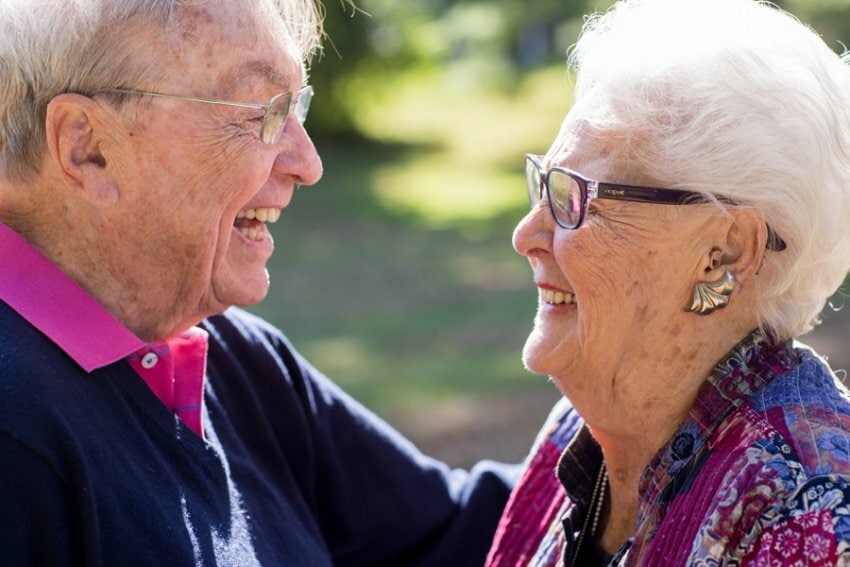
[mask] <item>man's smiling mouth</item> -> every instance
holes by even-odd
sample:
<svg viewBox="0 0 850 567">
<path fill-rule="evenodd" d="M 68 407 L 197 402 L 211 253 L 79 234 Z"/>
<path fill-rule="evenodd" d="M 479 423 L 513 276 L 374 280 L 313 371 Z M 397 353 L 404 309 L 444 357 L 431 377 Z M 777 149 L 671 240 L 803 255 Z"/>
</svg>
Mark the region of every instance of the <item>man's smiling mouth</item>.
<svg viewBox="0 0 850 567">
<path fill-rule="evenodd" d="M 267 236 L 268 231 L 265 223 L 274 223 L 280 218 L 281 212 L 281 208 L 253 208 L 240 210 L 237 214 L 234 227 L 244 236 L 248 239 L 254 241 L 261 241 Z"/>
</svg>

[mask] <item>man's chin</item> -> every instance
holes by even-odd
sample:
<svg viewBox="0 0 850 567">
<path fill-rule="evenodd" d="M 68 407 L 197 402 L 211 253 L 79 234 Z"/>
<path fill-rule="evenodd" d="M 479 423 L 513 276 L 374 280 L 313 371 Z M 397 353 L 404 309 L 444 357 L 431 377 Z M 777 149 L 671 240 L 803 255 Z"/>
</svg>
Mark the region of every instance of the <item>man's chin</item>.
<svg viewBox="0 0 850 567">
<path fill-rule="evenodd" d="M 224 286 L 220 293 L 216 294 L 221 306 L 219 311 L 223 311 L 232 306 L 245 307 L 249 307 L 257 304 L 267 297 L 270 288 L 270 284 L 268 272 L 264 269 L 261 274 L 257 274 L 251 277 L 239 279 L 235 281 L 231 280 L 230 285 Z"/>
</svg>

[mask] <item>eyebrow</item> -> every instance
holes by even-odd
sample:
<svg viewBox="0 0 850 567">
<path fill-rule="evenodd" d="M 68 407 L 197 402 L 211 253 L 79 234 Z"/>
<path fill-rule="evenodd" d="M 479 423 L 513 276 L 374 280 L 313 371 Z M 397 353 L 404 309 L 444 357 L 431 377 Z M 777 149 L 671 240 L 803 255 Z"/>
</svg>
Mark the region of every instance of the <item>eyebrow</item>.
<svg viewBox="0 0 850 567">
<path fill-rule="evenodd" d="M 229 93 L 233 93 L 242 82 L 247 78 L 254 77 L 258 77 L 263 79 L 272 85 L 286 91 L 291 87 L 295 74 L 291 72 L 287 73 L 281 72 L 267 60 L 259 59 L 244 62 L 227 73 L 221 83 L 222 88 Z"/>
</svg>

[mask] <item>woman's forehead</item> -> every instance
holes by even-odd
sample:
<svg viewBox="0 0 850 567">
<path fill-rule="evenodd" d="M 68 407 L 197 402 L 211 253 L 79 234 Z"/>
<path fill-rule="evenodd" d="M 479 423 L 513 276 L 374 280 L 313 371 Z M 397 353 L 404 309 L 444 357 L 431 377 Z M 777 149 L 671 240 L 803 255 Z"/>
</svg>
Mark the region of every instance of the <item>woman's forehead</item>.
<svg viewBox="0 0 850 567">
<path fill-rule="evenodd" d="M 565 119 L 558 135 L 546 155 L 544 162 L 545 167 L 562 166 L 573 170 L 595 180 L 630 185 L 655 186 L 664 186 L 664 179 L 657 179 L 648 173 L 653 166 L 637 159 L 637 149 L 646 135 L 643 131 L 630 130 L 623 125 L 598 126 L 583 114 L 571 110 Z"/>
<path fill-rule="evenodd" d="M 594 128 L 581 118 L 572 118 L 568 115 L 562 126 L 558 136 L 547 153 L 545 163 L 546 167 L 561 166 L 574 170 L 594 179 L 614 182 L 618 180 L 609 178 L 610 174 L 628 165 L 628 161 L 624 156 L 624 140 L 620 137 Z"/>
</svg>

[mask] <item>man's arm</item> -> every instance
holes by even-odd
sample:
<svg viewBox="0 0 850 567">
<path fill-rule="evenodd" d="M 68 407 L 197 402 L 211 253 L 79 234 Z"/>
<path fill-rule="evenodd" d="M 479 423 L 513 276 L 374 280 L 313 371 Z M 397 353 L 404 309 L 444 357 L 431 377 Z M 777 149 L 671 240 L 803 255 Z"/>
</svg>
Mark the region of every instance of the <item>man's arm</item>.
<svg viewBox="0 0 850 567">
<path fill-rule="evenodd" d="M 230 427 L 237 427 L 233 415 L 249 416 L 251 425 L 240 424 L 234 435 L 253 438 L 252 444 L 263 448 L 256 455 L 274 454 L 273 468 L 291 474 L 337 565 L 483 565 L 498 520 L 519 468 L 485 461 L 469 471 L 451 470 L 444 464 L 421 453 L 412 443 L 337 387 L 293 350 L 284 337 L 269 324 L 238 310 L 230 310 L 224 316 L 212 318 L 208 327 L 211 333 L 210 357 L 211 373 L 223 377 L 214 379 L 218 402 L 225 404 Z"/>
<path fill-rule="evenodd" d="M 300 364 L 306 382 L 315 394 L 314 417 L 316 440 L 319 447 L 315 493 L 320 521 L 337 565 L 482 565 L 519 468 L 491 462 L 481 462 L 470 471 L 451 470 L 444 464 L 421 453 L 410 441 L 351 398 L 302 360 Z"/>
</svg>

